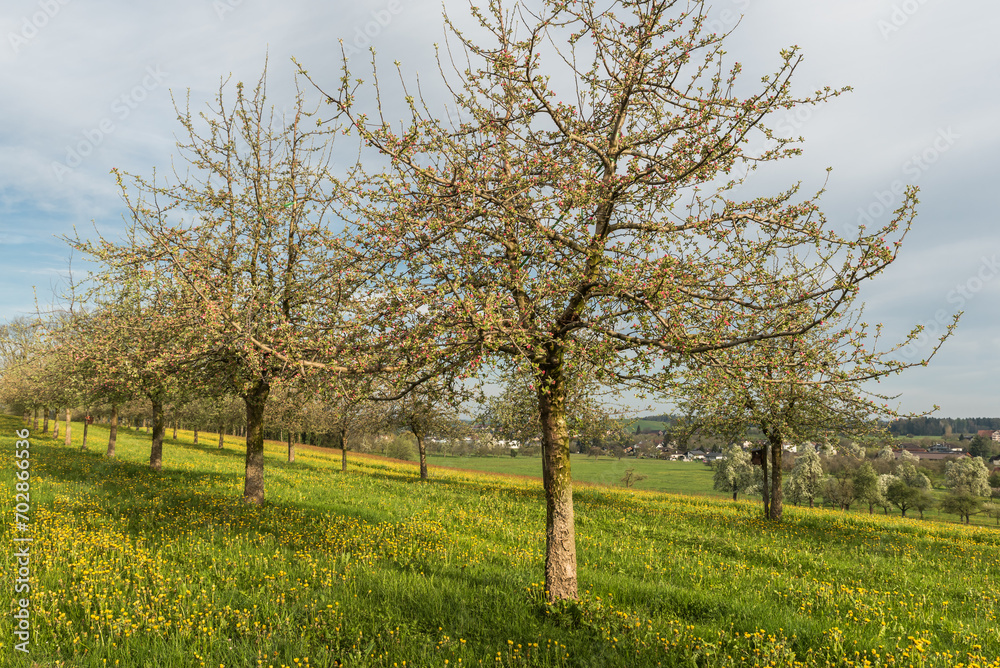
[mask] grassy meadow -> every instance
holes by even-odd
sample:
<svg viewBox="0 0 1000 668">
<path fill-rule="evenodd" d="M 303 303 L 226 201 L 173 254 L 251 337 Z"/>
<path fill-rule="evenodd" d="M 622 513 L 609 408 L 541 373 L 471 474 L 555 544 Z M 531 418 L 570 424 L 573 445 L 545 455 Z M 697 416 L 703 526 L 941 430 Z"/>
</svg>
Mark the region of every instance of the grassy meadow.
<svg viewBox="0 0 1000 668">
<path fill-rule="evenodd" d="M 103 457 L 107 429 L 91 428 L 90 451 L 80 452 L 81 425 L 73 424 L 74 447 L 32 435 L 30 619 L 34 633 L 28 656 L 14 651 L 13 617 L 0 617 L 0 665 L 90 667 L 421 666 L 757 666 L 1000 666 L 1000 532 L 987 528 L 792 507 L 778 526 L 761 520 L 757 503 L 581 485 L 575 494 L 581 601 L 559 605 L 546 605 L 543 591 L 544 505 L 539 481 L 432 468 L 432 481 L 420 482 L 413 465 L 351 455 L 347 474 L 339 472 L 339 452 L 298 451 L 296 464 L 287 464 L 279 444 L 267 446 L 267 503 L 260 508 L 241 505 L 243 458 L 238 438 L 219 452 L 208 435 L 195 447 L 188 433 L 165 443 L 163 472 L 148 471 L 148 435 L 122 430 L 115 461 Z M 0 505 L 3 511 L 3 587 L 15 611 L 14 582 L 14 432 L 21 420 L 0 417 Z"/>
<path fill-rule="evenodd" d="M 731 494 L 713 490 L 713 470 L 703 463 L 629 458 L 619 459 L 603 456 L 598 459 L 575 453 L 572 457 L 572 477 L 575 482 L 612 486 L 622 485 L 621 480 L 627 469 L 634 469 L 635 474 L 647 477 L 634 483 L 633 488 L 640 490 L 706 496 L 718 498 L 731 498 Z M 464 457 L 437 455 L 428 455 L 428 465 L 472 470 L 510 475 L 541 477 L 541 457 Z"/>
<path fill-rule="evenodd" d="M 618 459 L 604 455 L 598 459 L 578 453 L 572 456 L 572 477 L 575 482 L 611 486 L 622 486 L 621 479 L 627 469 L 634 469 L 634 473 L 647 477 L 634 483 L 633 489 L 731 500 L 731 494 L 713 490 L 713 470 L 704 463 L 627 458 Z M 428 455 L 429 465 L 509 475 L 541 477 L 541 457 L 470 457 Z M 943 512 L 938 506 L 925 510 L 922 520 L 955 523 L 962 521 L 956 515 Z M 932 477 L 935 487 L 930 491 L 938 505 L 947 495 L 942 474 Z M 971 524 L 1000 528 L 1000 518 L 992 518 L 985 513 L 971 516 Z M 869 514 L 868 504 L 854 502 L 848 512 L 852 514 Z M 910 509 L 907 517 L 919 517 L 918 510 Z M 890 514 L 900 514 L 896 508 L 890 508 Z M 881 514 L 885 511 L 876 507 L 873 512 Z M 821 505 L 822 499 L 816 499 L 816 505 Z M 760 504 L 759 492 L 755 497 Z"/>
<path fill-rule="evenodd" d="M 631 431 L 635 430 L 637 426 L 644 432 L 647 432 L 659 430 L 666 430 L 670 428 L 670 424 L 666 422 L 657 420 L 641 419 L 641 418 L 632 421 L 628 423 L 628 430 Z"/>
</svg>

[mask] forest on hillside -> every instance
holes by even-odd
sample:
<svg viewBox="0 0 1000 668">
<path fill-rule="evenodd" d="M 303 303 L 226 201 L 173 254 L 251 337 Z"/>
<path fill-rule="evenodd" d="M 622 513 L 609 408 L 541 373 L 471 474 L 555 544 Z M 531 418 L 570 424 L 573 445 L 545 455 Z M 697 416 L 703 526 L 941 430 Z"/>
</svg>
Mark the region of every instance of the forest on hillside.
<svg viewBox="0 0 1000 668">
<path fill-rule="evenodd" d="M 893 420 L 888 426 L 889 432 L 895 436 L 943 436 L 947 434 L 955 434 L 974 435 L 981 430 L 1000 430 L 1000 417 L 939 418 L 929 417 Z M 672 425 L 680 418 L 674 415 L 664 414 L 653 416 L 645 416 L 640 420 L 662 422 Z"/>
<path fill-rule="evenodd" d="M 1000 418 L 939 418 L 921 417 L 917 418 L 896 420 L 889 425 L 890 434 L 904 436 L 908 435 L 917 436 L 945 436 L 950 426 L 950 433 L 957 434 L 974 434 L 980 430 L 1000 430 Z"/>
</svg>

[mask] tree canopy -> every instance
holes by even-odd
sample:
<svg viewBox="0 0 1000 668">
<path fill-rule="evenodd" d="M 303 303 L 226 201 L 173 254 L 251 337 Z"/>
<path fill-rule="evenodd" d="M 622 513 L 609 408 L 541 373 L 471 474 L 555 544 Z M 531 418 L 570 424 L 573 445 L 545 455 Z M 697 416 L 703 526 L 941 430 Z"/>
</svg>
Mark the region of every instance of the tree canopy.
<svg viewBox="0 0 1000 668">
<path fill-rule="evenodd" d="M 359 137 L 363 156 L 342 196 L 341 214 L 354 228 L 350 252 L 369 267 L 379 310 L 396 317 L 386 334 L 414 365 L 446 365 L 460 355 L 471 361 L 466 374 L 505 363 L 530 367 L 540 417 L 547 512 L 546 588 L 553 599 L 576 597 L 576 565 L 567 423 L 567 378 L 584 373 L 603 383 L 668 382 L 678 365 L 697 363 L 697 355 L 803 334 L 845 309 L 862 284 L 892 263 L 916 209 L 916 193 L 911 187 L 887 225 L 845 239 L 823 217 L 816 195 L 800 198 L 798 183 L 772 196 L 740 198 L 745 176 L 764 163 L 797 155 L 796 139 L 778 137 L 773 128 L 775 114 L 801 105 L 822 103 L 843 91 L 827 88 L 807 94 L 796 94 L 790 80 L 802 58 L 795 47 L 779 53 L 775 70 L 746 94 L 739 65 L 725 62 L 724 36 L 705 31 L 705 5 L 674 0 L 621 4 L 544 0 L 537 9 L 518 11 L 492 0 L 483 7 L 471 7 L 477 38 L 444 17 L 454 43 L 440 59 L 442 72 L 459 59 L 469 64 L 445 78 L 451 99 L 437 111 L 422 96 L 403 91 L 409 118 L 400 125 L 388 115 L 376 69 L 369 89 L 349 71 L 346 55 L 339 87 L 329 93 L 337 124 Z M 750 148 L 758 137 L 770 147 L 756 152 Z"/>
</svg>

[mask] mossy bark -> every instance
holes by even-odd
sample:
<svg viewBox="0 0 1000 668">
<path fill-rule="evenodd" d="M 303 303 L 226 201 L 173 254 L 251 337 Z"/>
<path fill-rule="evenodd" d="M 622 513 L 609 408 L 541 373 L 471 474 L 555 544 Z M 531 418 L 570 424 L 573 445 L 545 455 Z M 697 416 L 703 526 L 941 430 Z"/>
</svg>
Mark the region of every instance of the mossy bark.
<svg viewBox="0 0 1000 668">
<path fill-rule="evenodd" d="M 543 482 L 546 501 L 546 543 L 545 584 L 548 600 L 574 599 L 578 597 L 574 517 L 568 428 L 566 423 L 565 386 L 561 351 L 555 351 L 539 367 L 536 382 L 542 436 Z"/>
<path fill-rule="evenodd" d="M 764 518 L 770 517 L 770 491 L 769 468 L 769 448 L 766 443 L 763 447 L 762 458 L 761 456 L 763 477 L 762 492 L 764 511 Z"/>
<path fill-rule="evenodd" d="M 422 433 L 414 432 L 417 442 L 419 457 L 420 477 L 423 481 L 428 479 L 428 470 L 426 456 L 426 447 Z"/>
<path fill-rule="evenodd" d="M 345 434 L 343 430 L 338 430 L 337 435 L 339 442 L 340 448 L 342 452 L 342 472 L 347 472 L 347 456 L 346 439 Z"/>
<path fill-rule="evenodd" d="M 266 380 L 258 380 L 243 396 L 246 407 L 246 447 L 244 501 L 249 504 L 260 505 L 264 500 L 264 413 L 267 399 L 269 395 L 270 385 Z"/>
<path fill-rule="evenodd" d="M 151 400 L 153 413 L 152 428 L 152 439 L 150 459 L 150 468 L 156 471 L 162 470 L 162 458 L 163 442 L 166 428 L 163 404 L 161 399 L 156 398 Z"/>
<path fill-rule="evenodd" d="M 112 405 L 109 434 L 109 439 L 107 449 L 107 457 L 112 458 L 116 456 L 116 444 L 119 421 L 118 409 L 116 405 Z"/>
<path fill-rule="evenodd" d="M 782 443 L 783 439 L 778 435 L 769 437 L 771 449 L 771 496 L 769 514 L 770 519 L 777 521 L 781 521 L 783 509 L 782 462 Z"/>
</svg>

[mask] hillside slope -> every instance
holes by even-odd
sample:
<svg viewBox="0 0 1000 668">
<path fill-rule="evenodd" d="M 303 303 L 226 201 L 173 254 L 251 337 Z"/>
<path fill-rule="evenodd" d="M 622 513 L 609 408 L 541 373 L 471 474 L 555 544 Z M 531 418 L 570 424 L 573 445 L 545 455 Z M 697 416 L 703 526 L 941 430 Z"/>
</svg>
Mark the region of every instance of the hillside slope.
<svg viewBox="0 0 1000 668">
<path fill-rule="evenodd" d="M 267 449 L 267 502 L 262 508 L 241 505 L 243 454 L 234 439 L 224 449 L 167 441 L 161 474 L 148 471 L 146 435 L 121 434 L 115 462 L 101 456 L 106 430 L 93 428 L 94 451 L 82 452 L 44 438 L 31 438 L 31 655 L 15 652 L 12 615 L 0 620 L 0 655 L 12 665 L 119 666 L 691 666 L 1000 666 L 1000 637 L 996 618 L 1000 593 L 1000 531 L 789 507 L 780 526 L 762 521 L 757 504 L 591 487 L 577 489 L 576 502 L 581 602 L 558 607 L 542 603 L 544 505 L 538 482 L 436 469 L 423 484 L 410 466 L 352 456 L 348 473 L 339 473 L 339 455 L 301 450 L 295 464 L 286 464 L 277 446 Z M 3 587 L 13 600 L 14 549 L 15 525 L 13 434 L 20 420 L 2 418 L 0 480 L 4 516 Z"/>
</svg>

